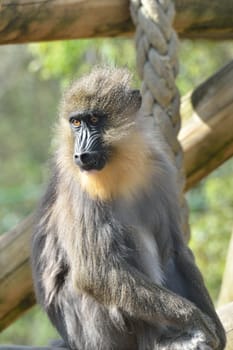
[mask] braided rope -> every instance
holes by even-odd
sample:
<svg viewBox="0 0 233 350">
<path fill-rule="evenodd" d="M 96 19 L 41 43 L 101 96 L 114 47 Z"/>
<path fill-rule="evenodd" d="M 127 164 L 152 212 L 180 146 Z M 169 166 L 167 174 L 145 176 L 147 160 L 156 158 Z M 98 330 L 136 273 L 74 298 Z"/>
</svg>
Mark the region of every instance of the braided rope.
<svg viewBox="0 0 233 350">
<path fill-rule="evenodd" d="M 186 238 L 189 238 L 188 212 L 187 203 L 183 193 L 185 182 L 185 176 L 183 168 L 183 154 L 180 144 L 177 139 L 177 135 L 180 129 L 180 117 L 179 110 L 180 102 L 179 93 L 175 83 L 175 79 L 178 72 L 178 63 L 177 54 L 178 40 L 175 32 L 172 27 L 175 11 L 173 0 L 131 0 L 130 3 L 132 18 L 136 27 L 137 66 L 140 78 L 143 80 L 142 90 L 144 110 L 148 116 L 152 116 L 156 128 L 160 128 L 162 136 L 166 142 L 169 153 L 175 164 L 178 171 L 177 176 L 177 182 L 183 228 Z"/>
</svg>

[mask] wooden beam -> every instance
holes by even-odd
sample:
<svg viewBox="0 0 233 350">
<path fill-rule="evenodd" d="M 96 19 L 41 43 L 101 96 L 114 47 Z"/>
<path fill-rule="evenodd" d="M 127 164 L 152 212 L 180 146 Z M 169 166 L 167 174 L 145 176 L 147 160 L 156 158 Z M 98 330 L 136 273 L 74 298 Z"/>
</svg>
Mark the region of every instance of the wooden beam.
<svg viewBox="0 0 233 350">
<path fill-rule="evenodd" d="M 130 17 L 129 8 L 129 0 L 32 0 L 0 0 L 0 44 L 7 44 L 81 38 L 102 37 L 107 37 L 133 34 L 134 28 Z M 181 38 L 233 39 L 233 0 L 175 0 L 177 12 L 175 19 L 174 26 Z"/>
<path fill-rule="evenodd" d="M 185 191 L 189 189 L 228 159 L 233 156 L 233 65 L 233 61 L 223 68 L 213 76 L 194 90 L 195 91 L 182 99 L 181 110 L 181 114 L 184 119 L 190 118 L 187 123 L 182 129 L 179 135 L 179 139 L 182 145 L 184 152 L 184 156 L 185 170 L 187 179 Z"/>
<path fill-rule="evenodd" d="M 202 39 L 233 39 L 233 1 L 231 0 L 192 0 L 175 0 L 176 10 L 177 14 L 175 18 L 174 25 L 175 28 L 181 38 Z"/>
<path fill-rule="evenodd" d="M 179 137 L 184 150 L 185 168 L 187 176 L 187 183 L 186 190 L 195 185 L 198 181 L 231 156 L 233 155 L 233 73 L 233 61 L 208 80 L 187 97 L 183 99 L 181 111 L 187 116 L 193 115 L 192 119 L 181 132 Z M 10 232 L 0 237 L 0 330 L 4 328 L 35 302 L 33 291 L 32 282 L 29 264 L 29 246 L 33 217 L 31 216 Z"/>
<path fill-rule="evenodd" d="M 125 0 L 51 0 L 19 0 L 15 1 L 9 0 L 3 0 L 0 9 L 0 44 L 31 42 L 65 39 L 85 38 L 109 36 L 114 36 L 125 33 L 133 32 L 133 25 L 130 19 L 129 8 L 129 2 Z"/>
</svg>

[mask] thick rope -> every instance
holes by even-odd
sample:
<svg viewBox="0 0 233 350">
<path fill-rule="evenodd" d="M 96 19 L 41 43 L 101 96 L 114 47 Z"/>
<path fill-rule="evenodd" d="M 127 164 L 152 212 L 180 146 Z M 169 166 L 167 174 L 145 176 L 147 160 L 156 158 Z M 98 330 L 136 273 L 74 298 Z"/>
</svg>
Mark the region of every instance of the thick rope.
<svg viewBox="0 0 233 350">
<path fill-rule="evenodd" d="M 183 156 L 181 147 L 177 139 L 177 135 L 180 129 L 180 117 L 179 110 L 180 102 L 179 93 L 175 83 L 175 79 L 178 72 L 178 67 L 177 52 L 178 42 L 176 34 L 172 27 L 175 11 L 173 0 L 130 0 L 131 13 L 136 29 L 137 66 L 140 78 L 143 80 L 142 92 L 143 98 L 143 107 L 147 116 L 153 117 L 155 128 L 160 128 L 161 133 L 168 146 L 168 152 L 173 160 L 178 171 L 177 176 L 177 182 L 180 204 L 183 229 L 187 240 L 189 236 L 188 213 L 187 204 L 183 193 L 185 182 L 185 177 L 183 167 Z"/>
</svg>

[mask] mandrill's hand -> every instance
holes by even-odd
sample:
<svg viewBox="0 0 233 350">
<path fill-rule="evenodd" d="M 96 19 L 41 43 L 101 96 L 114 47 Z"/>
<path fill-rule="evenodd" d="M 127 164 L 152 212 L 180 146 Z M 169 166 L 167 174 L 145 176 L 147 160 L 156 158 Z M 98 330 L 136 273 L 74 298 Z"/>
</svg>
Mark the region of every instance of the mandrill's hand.
<svg viewBox="0 0 233 350">
<path fill-rule="evenodd" d="M 154 349 L 165 350 L 211 350 L 215 349 L 208 345 L 206 341 L 206 338 L 204 333 L 200 331 L 194 331 L 193 329 L 192 333 L 188 334 L 188 333 L 181 335 L 175 339 L 171 339 L 163 341 Z"/>
<path fill-rule="evenodd" d="M 199 316 L 196 322 L 193 323 L 192 327 L 181 333 L 175 336 L 166 339 L 162 339 L 156 349 L 163 350 L 217 350 L 223 348 L 220 346 L 218 337 L 216 336 L 216 332 L 213 326 L 213 324 L 210 318 L 202 313 L 197 309 L 197 316 Z"/>
</svg>

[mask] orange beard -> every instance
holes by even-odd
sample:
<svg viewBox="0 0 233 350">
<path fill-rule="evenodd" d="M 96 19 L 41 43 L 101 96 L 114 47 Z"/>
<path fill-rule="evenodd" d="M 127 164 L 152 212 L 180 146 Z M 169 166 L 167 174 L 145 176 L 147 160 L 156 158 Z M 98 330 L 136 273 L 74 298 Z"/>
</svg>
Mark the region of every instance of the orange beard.
<svg viewBox="0 0 233 350">
<path fill-rule="evenodd" d="M 146 186 L 152 173 L 152 163 L 149 156 L 148 148 L 141 136 L 136 132 L 130 136 L 130 140 L 124 140 L 115 146 L 114 151 L 109 161 L 101 171 L 91 172 L 80 172 L 79 177 L 82 188 L 94 199 L 107 200 L 113 199 L 119 197 L 129 198 L 141 188 Z"/>
</svg>

